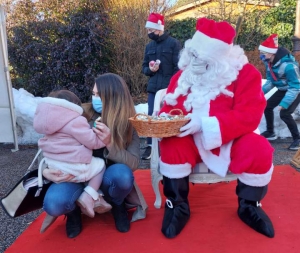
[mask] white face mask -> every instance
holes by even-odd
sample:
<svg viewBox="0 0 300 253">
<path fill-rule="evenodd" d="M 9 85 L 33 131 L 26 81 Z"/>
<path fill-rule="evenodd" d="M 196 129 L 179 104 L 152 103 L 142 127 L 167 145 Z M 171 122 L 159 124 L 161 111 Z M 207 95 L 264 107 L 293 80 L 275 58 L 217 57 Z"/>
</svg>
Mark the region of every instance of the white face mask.
<svg viewBox="0 0 300 253">
<path fill-rule="evenodd" d="M 204 74 L 207 70 L 208 65 L 206 64 L 195 64 L 191 63 L 191 71 L 195 74 L 199 75 L 200 74 Z"/>
<path fill-rule="evenodd" d="M 207 65 L 200 65 L 196 67 L 195 68 L 195 72 L 198 74 L 202 74 L 206 72 L 207 70 Z"/>
<path fill-rule="evenodd" d="M 195 74 L 202 74 L 206 72 L 207 70 L 208 65 L 207 62 L 206 62 L 195 57 L 193 57 L 190 63 L 192 72 Z"/>
</svg>

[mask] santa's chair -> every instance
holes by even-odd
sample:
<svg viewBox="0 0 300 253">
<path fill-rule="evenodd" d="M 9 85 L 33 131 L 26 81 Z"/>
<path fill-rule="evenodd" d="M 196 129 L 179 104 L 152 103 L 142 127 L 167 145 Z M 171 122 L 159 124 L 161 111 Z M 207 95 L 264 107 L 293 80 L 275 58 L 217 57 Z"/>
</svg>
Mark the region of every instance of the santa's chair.
<svg viewBox="0 0 300 253">
<path fill-rule="evenodd" d="M 192 172 L 189 176 L 189 181 L 193 183 L 209 183 L 228 182 L 237 179 L 236 175 L 229 172 L 227 174 L 224 178 L 210 171 L 204 163 L 199 163 L 193 168 Z M 152 186 L 154 190 L 156 198 L 154 204 L 155 208 L 160 208 L 162 200 L 159 188 L 159 183 L 163 177 L 160 173 L 159 162 L 159 148 L 158 144 L 159 138 L 152 138 L 152 149 L 150 167 L 151 172 Z M 162 89 L 157 92 L 155 97 L 153 115 L 157 115 L 160 110 L 162 103 L 164 97 L 166 93 L 166 89 Z"/>
</svg>

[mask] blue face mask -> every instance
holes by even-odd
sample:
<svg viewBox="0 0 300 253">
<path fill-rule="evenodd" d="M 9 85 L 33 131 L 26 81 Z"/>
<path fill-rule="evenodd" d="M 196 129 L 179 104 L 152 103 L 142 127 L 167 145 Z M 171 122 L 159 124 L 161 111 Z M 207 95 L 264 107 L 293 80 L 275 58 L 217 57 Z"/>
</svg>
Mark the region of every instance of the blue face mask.
<svg viewBox="0 0 300 253">
<path fill-rule="evenodd" d="M 92 102 L 93 108 L 96 112 L 101 113 L 102 111 L 102 102 L 100 97 L 92 96 Z"/>
<path fill-rule="evenodd" d="M 260 54 L 260 59 L 265 62 L 267 62 L 271 59 L 267 59 L 265 55 L 266 54 Z"/>
</svg>

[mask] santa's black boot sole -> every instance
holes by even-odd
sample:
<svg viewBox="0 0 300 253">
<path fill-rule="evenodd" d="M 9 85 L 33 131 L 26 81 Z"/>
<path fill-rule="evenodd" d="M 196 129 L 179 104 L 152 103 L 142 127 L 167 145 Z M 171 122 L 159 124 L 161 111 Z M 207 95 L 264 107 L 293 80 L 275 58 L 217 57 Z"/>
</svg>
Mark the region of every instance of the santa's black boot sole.
<svg viewBox="0 0 300 253">
<path fill-rule="evenodd" d="M 256 231 L 270 238 L 273 238 L 275 234 L 274 228 L 272 223 L 270 219 L 261 207 L 256 204 L 257 202 L 248 201 L 243 199 L 239 199 L 239 202 L 238 215 L 241 220 L 250 227 Z"/>
<path fill-rule="evenodd" d="M 170 208 L 166 205 L 165 210 L 163 222 L 161 232 L 168 238 L 172 238 L 176 237 L 180 233 L 187 223 L 190 217 L 190 211 L 189 207 L 187 203 L 184 203 L 180 205 L 173 208 Z"/>
<path fill-rule="evenodd" d="M 263 199 L 267 192 L 268 185 L 260 187 L 256 187 L 247 185 L 243 183 L 238 179 L 237 182 L 236 193 L 238 196 L 238 208 L 237 212 L 239 217 L 243 222 L 256 231 L 270 238 L 274 237 L 275 233 L 273 225 L 270 219 L 261 207 L 260 201 Z"/>
</svg>

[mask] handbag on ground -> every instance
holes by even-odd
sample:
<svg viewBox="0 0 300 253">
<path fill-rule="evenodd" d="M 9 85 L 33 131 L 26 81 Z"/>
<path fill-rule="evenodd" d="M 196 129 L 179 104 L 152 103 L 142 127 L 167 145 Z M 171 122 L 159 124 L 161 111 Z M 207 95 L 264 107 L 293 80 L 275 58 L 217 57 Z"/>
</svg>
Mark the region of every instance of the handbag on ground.
<svg viewBox="0 0 300 253">
<path fill-rule="evenodd" d="M 42 172 L 46 167 L 45 158 L 42 159 L 39 164 L 38 169 L 32 170 L 31 169 L 41 152 L 41 150 L 39 149 L 32 162 L 27 170 L 25 174 L 14 186 L 7 194 L 6 196 L 2 198 L 0 203 L 5 212 L 11 217 L 14 218 L 25 214 L 42 208 L 45 195 L 52 182 L 42 178 Z"/>
</svg>

